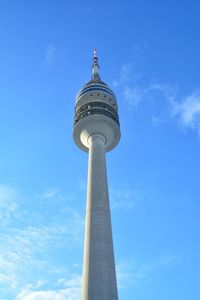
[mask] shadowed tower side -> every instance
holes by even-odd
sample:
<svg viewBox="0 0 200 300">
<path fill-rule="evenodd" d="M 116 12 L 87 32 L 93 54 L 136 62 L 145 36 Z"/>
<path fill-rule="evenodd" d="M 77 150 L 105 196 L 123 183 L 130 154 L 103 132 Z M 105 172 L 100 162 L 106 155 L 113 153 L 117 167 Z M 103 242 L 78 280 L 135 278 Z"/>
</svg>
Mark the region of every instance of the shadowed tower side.
<svg viewBox="0 0 200 300">
<path fill-rule="evenodd" d="M 82 300 L 118 300 L 115 265 L 113 245 L 109 198 L 107 177 L 105 153 L 112 150 L 118 143 L 120 139 L 120 131 L 117 102 L 114 94 L 108 86 L 100 79 L 98 59 L 96 53 L 95 49 L 92 68 L 92 78 L 78 93 L 76 99 L 74 126 L 74 141 L 79 148 L 84 151 L 89 152 L 88 173 L 87 198 L 86 215 L 84 253 L 82 293 Z"/>
</svg>

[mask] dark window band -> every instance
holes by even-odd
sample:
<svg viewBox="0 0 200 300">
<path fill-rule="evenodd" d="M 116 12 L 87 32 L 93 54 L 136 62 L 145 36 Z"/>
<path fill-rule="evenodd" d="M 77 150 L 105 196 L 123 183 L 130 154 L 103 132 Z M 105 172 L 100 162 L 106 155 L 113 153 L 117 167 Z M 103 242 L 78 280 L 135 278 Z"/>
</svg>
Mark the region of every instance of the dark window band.
<svg viewBox="0 0 200 300">
<path fill-rule="evenodd" d="M 106 110 L 110 111 L 115 115 L 116 115 L 117 118 L 118 116 L 117 111 L 110 105 L 106 103 L 102 102 L 90 102 L 80 107 L 77 112 L 75 110 L 75 116 L 79 115 L 82 112 L 91 108 L 102 108 Z"/>
<path fill-rule="evenodd" d="M 93 108 L 95 109 L 89 109 L 76 116 L 75 115 L 74 126 L 82 119 L 91 115 L 97 114 L 100 115 L 104 115 L 110 118 L 115 121 L 118 125 L 119 126 L 120 126 L 118 116 L 115 115 L 109 111 L 103 109 L 97 108 Z"/>
</svg>

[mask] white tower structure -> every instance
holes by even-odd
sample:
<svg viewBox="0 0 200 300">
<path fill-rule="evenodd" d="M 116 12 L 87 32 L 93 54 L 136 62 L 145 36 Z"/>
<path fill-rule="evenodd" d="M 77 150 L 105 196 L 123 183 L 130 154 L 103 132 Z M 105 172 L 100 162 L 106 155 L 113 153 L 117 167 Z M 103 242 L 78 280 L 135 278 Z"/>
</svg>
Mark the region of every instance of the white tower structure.
<svg viewBox="0 0 200 300">
<path fill-rule="evenodd" d="M 112 91 L 100 78 L 98 60 L 95 49 L 92 68 L 92 78 L 77 94 L 76 100 L 73 137 L 77 146 L 82 150 L 89 153 L 88 176 L 86 213 L 85 235 L 84 250 L 83 275 L 82 290 L 82 300 L 117 300 L 118 298 L 114 257 L 112 233 L 110 210 L 108 188 L 105 153 L 112 150 L 118 143 L 120 139 L 120 132 L 118 112 L 116 97 Z"/>
</svg>

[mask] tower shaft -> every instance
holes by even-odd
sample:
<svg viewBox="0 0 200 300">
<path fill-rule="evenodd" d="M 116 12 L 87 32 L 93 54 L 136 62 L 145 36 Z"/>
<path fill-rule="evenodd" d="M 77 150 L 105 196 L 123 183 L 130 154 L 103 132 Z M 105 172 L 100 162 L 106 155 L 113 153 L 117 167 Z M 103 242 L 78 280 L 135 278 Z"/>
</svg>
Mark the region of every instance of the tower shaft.
<svg viewBox="0 0 200 300">
<path fill-rule="evenodd" d="M 117 100 L 115 95 L 108 85 L 101 80 L 99 73 L 99 67 L 97 55 L 95 49 L 94 53 L 92 69 L 92 77 L 90 81 L 83 86 L 76 96 L 73 137 L 76 144 L 82 151 L 89 152 L 88 177 L 86 215 L 84 254 L 82 292 L 82 300 L 118 300 L 116 277 L 113 246 L 110 209 L 109 200 L 105 153 L 115 148 L 119 142 L 120 138 L 120 125 L 119 121 Z"/>
<path fill-rule="evenodd" d="M 82 300 L 118 300 L 117 289 L 114 256 L 112 235 L 111 222 L 109 199 L 105 155 L 105 139 L 103 135 L 99 134 L 94 134 L 89 137 L 89 154 L 88 177 L 87 197 L 86 218 L 84 253 L 83 280 Z"/>
</svg>

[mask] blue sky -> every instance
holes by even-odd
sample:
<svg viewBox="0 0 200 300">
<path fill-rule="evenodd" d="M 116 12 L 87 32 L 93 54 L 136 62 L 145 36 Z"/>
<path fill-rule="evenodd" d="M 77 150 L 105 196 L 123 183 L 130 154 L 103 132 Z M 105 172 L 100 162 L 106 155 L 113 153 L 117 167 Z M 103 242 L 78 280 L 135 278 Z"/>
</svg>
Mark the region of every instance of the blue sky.
<svg viewBox="0 0 200 300">
<path fill-rule="evenodd" d="M 115 91 L 118 100 L 122 137 L 119 146 L 107 155 L 107 159 L 115 252 L 120 300 L 178 300 L 199 299 L 200 267 L 199 217 L 200 167 L 199 153 L 200 147 L 200 81 L 199 77 L 200 57 L 200 5 L 199 1 L 143 1 L 63 1 L 8 1 L 0 0 L 0 137 L 0 300 L 80 300 L 87 171 L 87 156 L 74 145 L 72 137 L 75 94 L 90 79 L 93 48 L 97 48 L 99 58 L 101 78 Z"/>
</svg>

